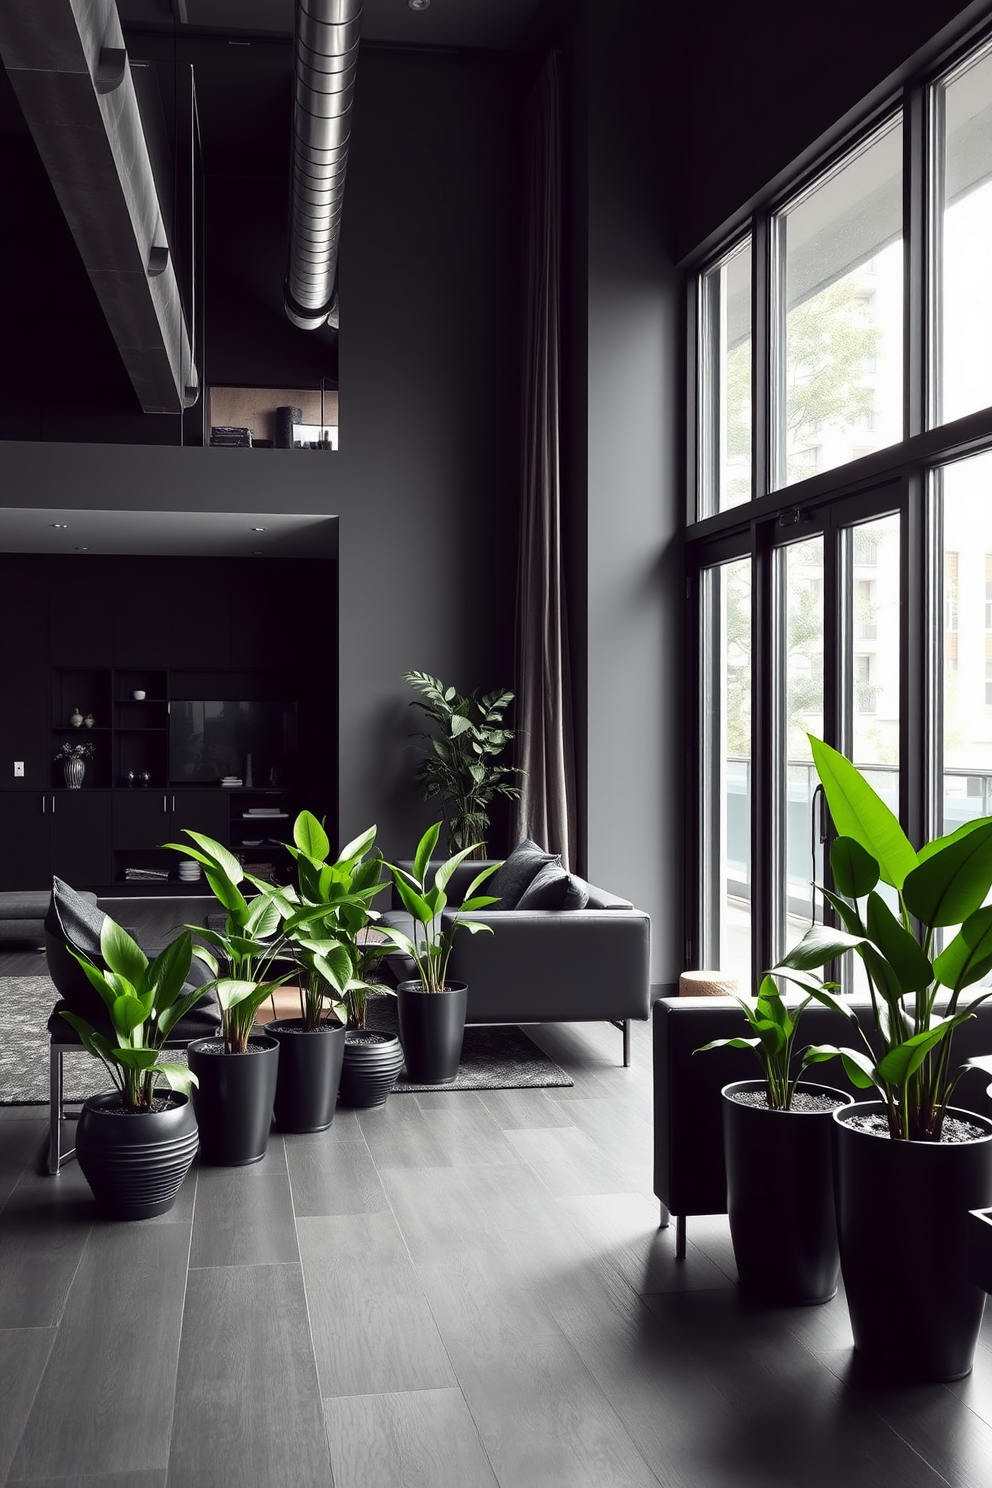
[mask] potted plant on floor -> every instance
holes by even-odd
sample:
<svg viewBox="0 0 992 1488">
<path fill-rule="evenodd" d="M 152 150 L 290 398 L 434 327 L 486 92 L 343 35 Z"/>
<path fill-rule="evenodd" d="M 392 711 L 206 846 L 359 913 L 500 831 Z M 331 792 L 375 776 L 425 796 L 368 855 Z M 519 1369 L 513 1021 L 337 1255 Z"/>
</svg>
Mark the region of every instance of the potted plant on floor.
<svg viewBox="0 0 992 1488">
<path fill-rule="evenodd" d="M 463 1040 L 467 1002 L 467 984 L 447 981 L 447 970 L 454 938 L 459 930 L 492 932 L 492 926 L 463 917 L 497 902 L 496 898 L 476 892 L 500 864 L 491 862 L 473 879 L 457 912 L 446 915 L 447 901 L 446 887 L 456 867 L 474 851 L 471 843 L 434 869 L 432 886 L 427 885 L 432 855 L 440 833 L 441 823 L 433 824 L 419 842 L 411 870 L 389 865 L 402 904 L 413 920 L 413 937 L 395 928 L 383 928 L 383 934 L 416 965 L 417 978 L 401 982 L 397 990 L 399 1024 L 408 1078 L 415 1084 L 436 1085 L 451 1083 L 457 1074 Z"/>
<path fill-rule="evenodd" d="M 892 813 L 853 764 L 826 743 L 811 737 L 812 754 L 837 835 L 830 852 L 834 888 L 821 890 L 844 929 L 813 926 L 777 969 L 786 974 L 820 968 L 852 949 L 863 959 L 873 1016 L 867 1031 L 851 1018 L 862 1047 L 820 1046 L 807 1052 L 811 1063 L 840 1057 L 853 1084 L 878 1096 L 836 1112 L 836 1187 L 841 1263 L 857 1351 L 866 1358 L 900 1372 L 932 1380 L 954 1379 L 970 1371 L 986 1296 L 966 1275 L 967 1213 L 992 1204 L 992 1121 L 950 1105 L 956 1084 L 968 1065 L 992 1072 L 992 1057 L 978 1057 L 956 1067 L 951 1056 L 953 1034 L 992 990 L 965 999 L 962 994 L 992 971 L 992 906 L 985 903 L 992 881 L 992 818 L 980 818 L 915 850 Z M 949 937 L 941 949 L 937 937 L 944 929 Z"/>
<path fill-rule="evenodd" d="M 521 769 L 497 762 L 516 732 L 505 725 L 505 713 L 515 695 L 510 691 L 490 692 L 479 698 L 475 691 L 462 696 L 435 677 L 420 671 L 408 671 L 403 678 L 423 696 L 410 704 L 423 710 L 437 732 L 419 736 L 427 740 L 424 758 L 414 775 L 426 801 L 436 796 L 447 813 L 447 844 L 450 852 L 468 849 L 471 856 L 484 859 L 489 828 L 489 808 L 495 798 L 518 799 L 521 790 L 508 782 Z"/>
<path fill-rule="evenodd" d="M 849 1016 L 849 1012 L 821 985 L 789 1004 L 770 975 L 764 977 L 754 1001 L 734 994 L 752 1034 L 711 1041 L 694 1052 L 726 1047 L 753 1049 L 762 1068 L 764 1078 L 731 1082 L 721 1091 L 729 1221 L 741 1286 L 779 1304 L 824 1303 L 836 1293 L 839 1269 L 831 1152 L 833 1110 L 852 1102 L 851 1095 L 800 1079 L 811 1060 L 809 1048 L 797 1056 L 796 1041 L 802 1013 L 815 997 Z M 810 981 L 809 975 L 797 971 L 791 975 L 802 987 Z"/>
<path fill-rule="evenodd" d="M 265 1031 L 280 1043 L 280 1062 L 275 1105 L 275 1120 L 280 1130 L 296 1132 L 321 1131 L 331 1124 L 339 1092 L 348 1039 L 347 1026 L 357 1006 L 363 1011 L 367 985 L 363 978 L 360 939 L 374 917 L 372 900 L 388 883 L 381 876 L 381 857 L 369 856 L 377 834 L 374 826 L 343 848 L 334 862 L 328 862 L 330 843 L 322 825 L 309 811 L 302 811 L 294 824 L 291 853 L 296 862 L 297 882 L 294 887 L 272 891 L 283 913 L 282 932 L 297 967 L 300 995 L 300 1017 L 277 1019 L 265 1025 Z M 388 1064 L 391 1051 L 397 1072 L 401 1057 L 396 1037 L 384 1034 L 376 1040 Z M 345 1096 L 353 1095 L 350 1068 Z"/>
<path fill-rule="evenodd" d="M 227 914 L 223 930 L 194 926 L 189 928 L 206 945 L 194 945 L 192 954 L 205 963 L 213 976 L 199 991 L 213 991 L 221 1014 L 221 1037 L 194 1040 L 188 1047 L 189 1064 L 199 1080 L 194 1099 L 200 1131 L 201 1160 L 212 1165 L 241 1166 L 257 1162 L 265 1155 L 273 1112 L 280 1046 L 269 1035 L 254 1032 L 255 1014 L 268 997 L 292 975 L 291 970 L 275 977 L 271 973 L 282 946 L 280 908 L 269 893 L 271 886 L 247 875 L 236 857 L 225 846 L 198 832 L 183 829 L 195 845 L 165 844 L 200 862 L 213 893 Z M 239 886 L 249 881 L 259 893 L 249 902 Z"/>
<path fill-rule="evenodd" d="M 100 1207 L 111 1217 L 130 1219 L 149 1218 L 169 1211 L 197 1151 L 197 1124 L 189 1094 L 197 1079 L 185 1065 L 162 1060 L 162 1047 L 176 1026 L 202 996 L 200 987 L 184 991 L 191 963 L 191 935 L 186 929 L 151 962 L 128 933 L 108 916 L 103 923 L 100 940 L 102 967 L 71 946 L 67 947 L 107 1007 L 110 1030 L 108 1035 L 75 1013 L 63 1010 L 61 1015 L 72 1026 L 88 1052 L 103 1062 L 115 1089 L 85 1099 L 77 1126 L 76 1151 L 79 1164 Z M 158 1092 L 160 1078 L 170 1086 L 168 1093 Z"/>
</svg>

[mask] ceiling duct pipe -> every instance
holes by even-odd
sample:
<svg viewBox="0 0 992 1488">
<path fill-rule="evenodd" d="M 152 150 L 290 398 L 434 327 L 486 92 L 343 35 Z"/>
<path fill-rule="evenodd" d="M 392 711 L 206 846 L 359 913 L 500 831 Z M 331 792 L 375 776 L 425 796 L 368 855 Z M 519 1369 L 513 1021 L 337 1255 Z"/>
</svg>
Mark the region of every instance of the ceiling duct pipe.
<svg viewBox="0 0 992 1488">
<path fill-rule="evenodd" d="M 292 184 L 289 261 L 285 287 L 285 310 L 292 323 L 303 329 L 316 329 L 337 316 L 336 287 L 338 249 L 362 9 L 361 0 L 296 0 Z"/>
</svg>

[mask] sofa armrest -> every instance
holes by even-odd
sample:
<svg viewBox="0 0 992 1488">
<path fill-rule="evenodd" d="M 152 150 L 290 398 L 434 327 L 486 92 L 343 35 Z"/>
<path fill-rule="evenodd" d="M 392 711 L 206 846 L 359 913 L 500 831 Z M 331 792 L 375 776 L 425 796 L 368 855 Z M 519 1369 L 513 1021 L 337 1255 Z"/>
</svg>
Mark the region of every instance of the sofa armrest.
<svg viewBox="0 0 992 1488">
<path fill-rule="evenodd" d="M 448 977 L 468 983 L 468 1021 L 476 1022 L 594 1021 L 631 1018 L 646 1019 L 650 1016 L 650 917 L 638 910 L 504 911 L 485 910 L 467 917 L 491 926 L 493 933 L 461 931 L 455 936 Z"/>
</svg>

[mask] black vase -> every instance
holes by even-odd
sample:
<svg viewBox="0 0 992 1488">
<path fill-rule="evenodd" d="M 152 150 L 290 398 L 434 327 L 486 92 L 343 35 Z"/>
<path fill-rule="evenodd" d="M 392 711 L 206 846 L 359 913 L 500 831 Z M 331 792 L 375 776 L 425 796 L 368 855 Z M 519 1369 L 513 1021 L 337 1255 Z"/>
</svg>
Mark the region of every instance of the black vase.
<svg viewBox="0 0 992 1488">
<path fill-rule="evenodd" d="M 254 1036 L 249 1039 L 249 1052 L 237 1054 L 225 1054 L 222 1038 L 194 1040 L 188 1047 L 188 1063 L 200 1082 L 193 1095 L 200 1132 L 200 1160 L 207 1165 L 240 1166 L 256 1163 L 265 1155 L 272 1118 L 279 1063 L 279 1044 L 269 1036 Z"/>
<path fill-rule="evenodd" d="M 344 1052 L 345 1030 L 343 1026 L 323 1023 L 315 1030 L 305 1029 L 302 1019 L 279 1019 L 265 1025 L 265 1032 L 279 1044 L 278 1074 L 274 1107 L 275 1124 L 280 1131 L 294 1133 L 311 1133 L 325 1130 L 331 1125 L 338 1096 Z"/>
<path fill-rule="evenodd" d="M 398 1035 L 365 1028 L 346 1030 L 339 1096 L 340 1105 L 356 1108 L 369 1108 L 384 1104 L 403 1064 L 403 1051 Z"/>
<path fill-rule="evenodd" d="M 77 1126 L 76 1151 L 78 1162 L 100 1208 L 109 1218 L 142 1219 L 164 1214 L 171 1208 L 196 1153 L 198 1140 L 196 1116 L 188 1095 L 171 1091 L 161 1098 L 168 1102 L 167 1110 L 136 1113 L 123 1111 L 118 1091 L 91 1096 L 84 1101 Z"/>
<path fill-rule="evenodd" d="M 777 1111 L 764 1105 L 741 1104 L 734 1093 L 766 1091 L 764 1080 L 737 1081 L 723 1087 L 723 1120 L 729 1216 L 735 1259 L 742 1288 L 777 1303 L 806 1305 L 826 1302 L 836 1293 L 840 1268 L 832 1169 L 833 1109 Z M 852 1096 L 804 1081 L 797 1089 L 813 1095 L 831 1096 L 841 1107 L 851 1104 Z"/>
<path fill-rule="evenodd" d="M 440 992 L 427 992 L 420 981 L 408 981 L 398 984 L 397 1001 L 400 1036 L 404 1054 L 407 1078 L 412 1084 L 439 1085 L 452 1083 L 458 1073 L 463 1041 L 467 1003 L 467 984 L 452 981 Z"/>
<path fill-rule="evenodd" d="M 987 1294 L 969 1279 L 968 1211 L 992 1205 L 992 1121 L 968 1111 L 949 1109 L 948 1114 L 978 1126 L 986 1135 L 971 1142 L 941 1143 L 898 1140 L 855 1129 L 850 1123 L 863 1115 L 885 1114 L 882 1102 L 857 1103 L 835 1113 L 835 1178 L 841 1263 L 856 1351 L 871 1363 L 915 1380 L 952 1381 L 971 1372 Z"/>
</svg>

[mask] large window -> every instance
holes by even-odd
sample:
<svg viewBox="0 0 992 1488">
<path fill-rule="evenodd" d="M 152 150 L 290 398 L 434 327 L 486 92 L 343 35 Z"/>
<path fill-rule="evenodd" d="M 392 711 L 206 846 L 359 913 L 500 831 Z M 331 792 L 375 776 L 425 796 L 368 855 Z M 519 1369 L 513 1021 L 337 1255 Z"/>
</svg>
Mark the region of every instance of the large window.
<svg viewBox="0 0 992 1488">
<path fill-rule="evenodd" d="M 696 415 L 694 514 L 686 529 L 692 593 L 698 597 L 699 738 L 687 749 L 689 801 L 697 803 L 696 833 L 688 845 L 687 942 L 688 961 L 755 980 L 827 910 L 810 885 L 829 881 L 828 826 L 813 771 L 808 735 L 826 738 L 853 758 L 917 842 L 992 811 L 992 213 L 992 42 L 908 84 L 863 130 L 833 144 L 822 165 L 766 201 L 696 273 L 692 345 Z"/>
</svg>

